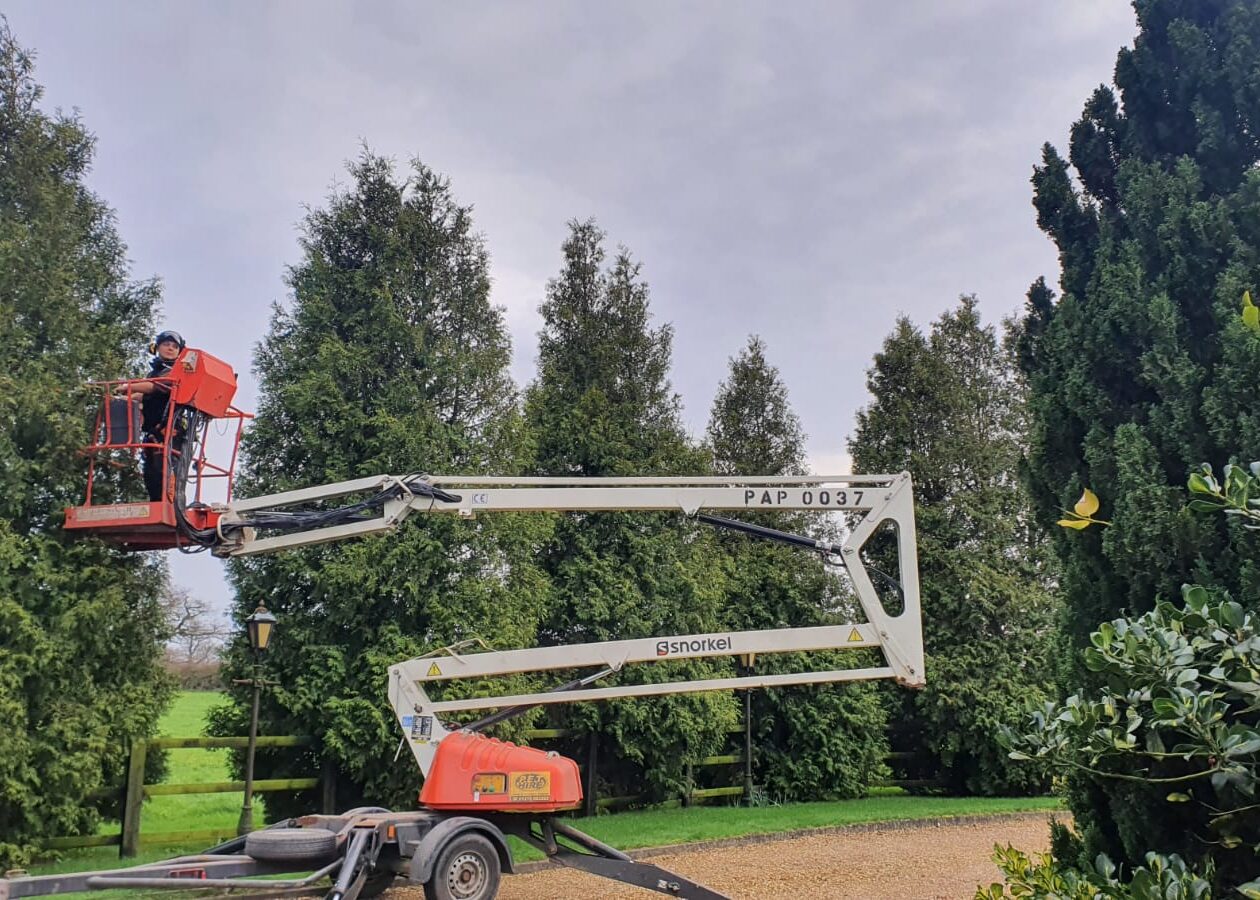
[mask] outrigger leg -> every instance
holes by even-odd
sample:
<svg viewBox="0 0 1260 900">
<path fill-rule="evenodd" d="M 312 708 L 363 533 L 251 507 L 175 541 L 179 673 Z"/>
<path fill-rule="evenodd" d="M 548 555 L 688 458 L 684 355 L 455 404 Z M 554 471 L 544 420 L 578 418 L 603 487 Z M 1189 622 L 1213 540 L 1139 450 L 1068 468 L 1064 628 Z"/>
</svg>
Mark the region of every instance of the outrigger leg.
<svg viewBox="0 0 1260 900">
<path fill-rule="evenodd" d="M 503 831 L 511 833 L 542 851 L 551 862 L 679 898 L 690 900 L 732 900 L 728 896 L 696 883 L 685 877 L 652 864 L 636 861 L 626 854 L 550 816 L 523 822 L 512 816 L 497 818 L 497 823 Z"/>
</svg>

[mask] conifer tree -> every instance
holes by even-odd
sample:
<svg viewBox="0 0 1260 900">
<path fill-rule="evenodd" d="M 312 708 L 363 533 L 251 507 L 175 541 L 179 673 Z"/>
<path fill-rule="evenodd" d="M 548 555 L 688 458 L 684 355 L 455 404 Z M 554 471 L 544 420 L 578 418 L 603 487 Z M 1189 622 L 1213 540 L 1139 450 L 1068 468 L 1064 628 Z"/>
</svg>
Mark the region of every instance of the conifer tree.
<svg viewBox="0 0 1260 900">
<path fill-rule="evenodd" d="M 750 700 L 754 734 L 755 780 L 772 797 L 787 800 L 861 796 L 880 773 L 888 750 L 885 711 L 873 686 L 856 683 L 753 691 Z M 728 377 L 717 390 L 707 430 L 707 441 L 716 474 L 787 475 L 805 473 L 805 437 L 778 370 L 766 360 L 764 341 L 754 336 L 731 363 Z M 819 558 L 781 545 L 755 541 L 743 535 L 723 534 L 718 541 L 728 559 L 730 578 L 723 614 L 723 626 L 734 631 L 833 624 L 839 618 L 829 612 L 838 600 L 836 576 L 827 574 Z M 827 524 L 800 513 L 744 513 L 740 518 L 795 533 L 819 533 Z M 754 664 L 758 673 L 775 673 L 825 665 L 819 654 L 799 655 L 772 654 L 758 657 Z M 843 668 L 854 665 L 854 653 L 829 654 L 826 667 Z"/>
<path fill-rule="evenodd" d="M 291 489 L 380 473 L 512 474 L 523 466 L 518 398 L 507 371 L 510 349 L 501 309 L 490 304 L 487 253 L 467 208 L 458 204 L 447 181 L 417 160 L 401 175 L 390 161 L 365 151 L 349 168 L 350 183 L 305 218 L 301 261 L 289 272 L 292 304 L 277 310 L 254 361 L 261 388 L 260 407 L 244 449 L 244 490 L 252 494 Z M 417 778 L 411 768 L 393 763 L 398 737 L 383 678 L 389 665 L 466 638 L 480 637 L 498 649 L 532 645 L 545 590 L 531 555 L 547 521 L 541 517 L 497 514 L 469 522 L 439 515 L 415 515 L 395 534 L 236 561 L 231 569 L 240 617 L 263 602 L 280 620 L 266 668 L 278 685 L 264 693 L 263 720 L 272 733 L 311 733 L 319 739 L 319 753 L 340 768 L 339 806 L 413 804 Z M 260 778 L 310 772 L 311 761 L 260 753 Z M 218 717 L 217 730 L 240 734 L 247 708 L 244 693 Z M 282 815 L 311 805 L 311 797 L 268 800 L 268 813 Z M 245 670 L 247 653 L 238 641 L 230 656 L 233 673 Z"/>
<path fill-rule="evenodd" d="M 561 273 L 548 283 L 539 348 L 539 375 L 527 390 L 526 413 L 536 447 L 535 471 L 547 475 L 615 475 L 694 474 L 704 470 L 702 453 L 690 445 L 680 423 L 679 402 L 668 381 L 673 333 L 669 326 L 651 327 L 648 289 L 637 264 L 623 248 L 605 268 L 604 234 L 592 221 L 571 223 Z M 540 558 L 553 590 L 542 638 L 548 643 L 560 644 L 713 631 L 723 594 L 721 568 L 707 535 L 670 514 L 591 513 L 561 517 Z M 637 793 L 645 787 L 660 797 L 680 789 L 685 762 L 717 751 L 728 727 L 737 724 L 735 705 L 729 696 L 699 694 L 575 706 L 558 714 L 599 739 L 599 773 L 617 793 Z M 673 680 L 682 669 L 694 676 L 715 671 L 717 663 L 664 664 L 617 677 Z"/>
<path fill-rule="evenodd" d="M 1091 631 L 1115 617 L 1148 612 L 1159 599 L 1174 600 L 1185 582 L 1230 589 L 1239 601 L 1254 607 L 1260 582 L 1255 539 L 1236 524 L 1204 520 L 1186 513 L 1184 484 L 1192 467 L 1260 457 L 1260 406 L 1254 400 L 1260 357 L 1242 316 L 1244 293 L 1260 286 L 1260 92 L 1260 5 L 1238 0 L 1136 0 L 1138 35 L 1117 57 L 1113 87 L 1099 86 L 1072 130 L 1067 160 L 1048 143 L 1032 180 L 1039 224 L 1060 250 L 1059 297 L 1040 279 L 1029 292 L 1020 362 L 1028 377 L 1032 418 L 1028 481 L 1041 525 L 1050 530 L 1062 565 L 1064 691 L 1094 686 L 1080 661 Z M 1084 860 L 1102 852 L 1134 864 L 1149 850 L 1195 853 L 1158 790 L 1076 780 L 1071 807 L 1085 840 Z M 1109 527 L 1070 532 L 1053 524 L 1087 487 L 1096 492 Z"/>
<path fill-rule="evenodd" d="M 708 446 L 713 455 L 715 471 L 719 474 L 805 474 L 805 436 L 799 419 L 791 407 L 786 388 L 777 369 L 766 360 L 766 344 L 759 336 L 752 336 L 740 354 L 731 360 L 728 377 L 720 386 L 714 401 L 706 434 Z"/>
<path fill-rule="evenodd" d="M 982 325 L 974 297 L 964 297 L 958 307 L 940 316 L 926 336 L 903 316 L 876 356 L 866 382 L 873 401 L 861 411 L 849 447 L 858 473 L 909 471 L 914 479 L 927 686 L 922 692 L 894 694 L 894 747 L 925 754 L 951 790 L 988 794 L 1041 790 L 1045 785 L 1044 772 L 1010 762 L 998 739 L 998 726 L 1018 724 L 1025 703 L 1048 696 L 1051 679 L 1049 637 L 1053 615 L 1042 549 L 1028 532 L 1029 504 L 1017 477 L 1025 425 L 1024 396 L 1012 362 L 992 327 Z"/>
<path fill-rule="evenodd" d="M 26 861 L 37 837 L 93 832 L 103 807 L 89 796 L 118 788 L 125 770 L 127 742 L 153 733 L 170 688 L 160 669 L 161 619 L 157 601 L 165 570 L 154 557 L 120 552 L 91 539 L 71 539 L 61 530 L 63 507 L 82 504 L 87 471 L 77 450 L 88 443 L 94 398 L 81 385 L 86 380 L 126 377 L 139 360 L 152 330 L 158 285 L 129 280 L 126 252 L 110 209 L 85 186 L 95 142 L 77 117 L 41 111 L 42 88 L 34 80 L 32 55 L 20 47 L 4 19 L 0 17 L 0 869 Z M 97 480 L 98 503 L 144 496 L 133 470 Z"/>
</svg>

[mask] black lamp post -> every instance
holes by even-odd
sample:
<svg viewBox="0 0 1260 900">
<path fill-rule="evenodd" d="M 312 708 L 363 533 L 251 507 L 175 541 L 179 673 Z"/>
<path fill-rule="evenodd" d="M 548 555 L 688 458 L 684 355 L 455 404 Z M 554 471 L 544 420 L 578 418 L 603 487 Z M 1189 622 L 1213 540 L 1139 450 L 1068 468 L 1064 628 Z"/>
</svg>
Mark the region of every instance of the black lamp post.
<svg viewBox="0 0 1260 900">
<path fill-rule="evenodd" d="M 244 800 L 238 825 L 238 835 L 244 835 L 253 830 L 252 798 L 254 775 L 254 762 L 259 714 L 260 692 L 264 682 L 261 676 L 262 657 L 267 651 L 277 620 L 264 606 L 260 605 L 246 620 L 247 634 L 253 656 L 252 677 L 235 683 L 251 684 L 252 688 L 252 707 L 245 773 Z"/>
</svg>

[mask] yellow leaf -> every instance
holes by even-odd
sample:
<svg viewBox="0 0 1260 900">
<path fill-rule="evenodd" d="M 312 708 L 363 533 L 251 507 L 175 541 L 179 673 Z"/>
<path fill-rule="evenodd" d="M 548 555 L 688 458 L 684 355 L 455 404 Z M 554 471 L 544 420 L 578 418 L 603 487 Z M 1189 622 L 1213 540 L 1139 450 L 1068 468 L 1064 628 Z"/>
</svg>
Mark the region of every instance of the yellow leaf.
<svg viewBox="0 0 1260 900">
<path fill-rule="evenodd" d="M 1092 523 L 1087 519 L 1061 519 L 1056 523 L 1061 526 L 1078 530 L 1084 529 Z"/>
<path fill-rule="evenodd" d="M 1242 315 L 1242 319 L 1245 325 L 1250 329 L 1254 331 L 1260 331 L 1260 309 L 1253 305 L 1244 308 Z"/>
<path fill-rule="evenodd" d="M 1245 290 L 1243 297 L 1243 304 L 1244 308 L 1253 308 L 1253 302 L 1249 290 Z"/>
<path fill-rule="evenodd" d="M 1086 488 L 1074 507 L 1074 512 L 1079 516 L 1088 518 L 1098 511 L 1099 507 L 1099 501 L 1097 497 L 1090 489 Z"/>
</svg>

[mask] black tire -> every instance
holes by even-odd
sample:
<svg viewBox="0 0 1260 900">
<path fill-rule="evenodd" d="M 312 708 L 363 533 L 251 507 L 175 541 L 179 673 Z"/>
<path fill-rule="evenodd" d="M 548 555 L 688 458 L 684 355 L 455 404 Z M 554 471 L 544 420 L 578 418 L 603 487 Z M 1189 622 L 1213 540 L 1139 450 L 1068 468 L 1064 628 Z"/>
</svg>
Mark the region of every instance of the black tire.
<svg viewBox="0 0 1260 900">
<path fill-rule="evenodd" d="M 248 856 L 260 861 L 309 861 L 330 860 L 336 853 L 336 835 L 331 831 L 315 828 L 284 828 L 263 830 L 250 833 L 246 838 L 245 851 Z"/>
<path fill-rule="evenodd" d="M 425 900 L 491 900 L 496 896 L 501 874 L 499 853 L 489 839 L 478 833 L 464 833 L 449 841 L 440 851 L 430 879 L 424 886 Z"/>
</svg>

